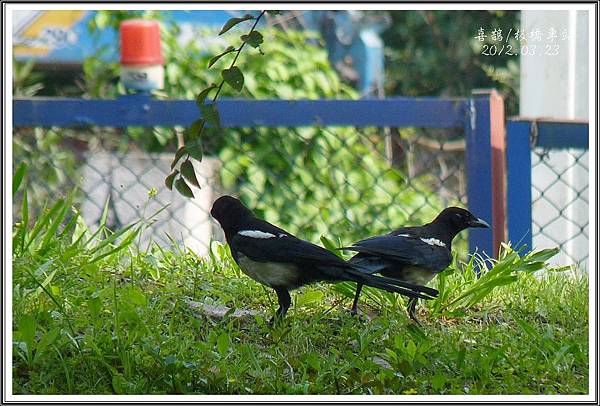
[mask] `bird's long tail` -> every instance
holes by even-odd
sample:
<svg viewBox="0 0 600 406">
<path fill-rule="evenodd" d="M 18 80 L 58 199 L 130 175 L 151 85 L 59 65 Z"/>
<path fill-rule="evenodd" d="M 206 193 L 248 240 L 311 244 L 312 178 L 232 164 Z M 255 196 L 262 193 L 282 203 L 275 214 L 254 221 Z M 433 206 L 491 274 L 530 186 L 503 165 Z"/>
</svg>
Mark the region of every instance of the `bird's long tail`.
<svg viewBox="0 0 600 406">
<path fill-rule="evenodd" d="M 435 289 L 402 281 L 394 278 L 373 275 L 359 270 L 355 267 L 355 268 L 346 269 L 348 279 L 376 288 L 401 294 L 409 297 L 425 299 L 432 299 L 438 296 L 439 292 Z"/>
</svg>

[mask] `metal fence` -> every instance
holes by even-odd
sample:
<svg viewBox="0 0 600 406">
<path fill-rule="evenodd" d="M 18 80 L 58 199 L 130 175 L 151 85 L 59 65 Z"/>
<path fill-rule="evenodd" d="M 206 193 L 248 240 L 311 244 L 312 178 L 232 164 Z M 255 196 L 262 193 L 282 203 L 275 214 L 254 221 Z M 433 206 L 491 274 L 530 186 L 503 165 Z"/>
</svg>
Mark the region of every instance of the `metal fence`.
<svg viewBox="0 0 600 406">
<path fill-rule="evenodd" d="M 168 202 L 172 202 L 165 216 L 152 227 L 164 238 L 168 234 L 187 243 L 186 238 L 203 241 L 196 248 L 201 251 L 207 240 L 218 233 L 207 213 L 216 195 L 226 192 L 237 194 L 261 216 L 313 241 L 317 241 L 321 234 L 338 237 L 345 243 L 403 225 L 429 221 L 442 208 L 451 204 L 466 204 L 477 215 L 492 221 L 493 229 L 469 231 L 469 248 L 493 255 L 504 236 L 505 206 L 494 202 L 503 201 L 503 121 L 502 100 L 494 93 L 482 93 L 466 99 L 400 98 L 377 100 L 316 100 L 312 101 L 254 100 L 221 100 L 218 105 L 223 132 L 206 138 L 206 157 L 197 169 L 205 182 L 193 202 L 166 190 L 162 185 L 172 153 L 163 156 L 143 154 L 135 147 L 158 127 L 167 128 L 187 125 L 200 114 L 192 100 L 155 100 L 145 95 L 132 95 L 113 100 L 52 99 L 21 99 L 14 102 L 14 120 L 18 137 L 44 143 L 49 133 L 57 136 L 54 155 L 43 158 L 47 168 L 65 163 L 76 167 L 75 175 L 62 176 L 64 191 L 74 184 L 81 184 L 82 210 L 92 224 L 97 219 L 107 197 L 111 196 L 111 220 L 116 226 L 148 213 Z M 56 158 L 67 146 L 72 149 L 71 155 L 61 160 Z M 148 201 L 148 189 L 157 188 L 157 194 Z M 72 136 L 72 142 L 63 141 L 67 130 Z M 51 172 L 42 170 L 41 180 Z"/>
<path fill-rule="evenodd" d="M 200 254 L 206 254 L 211 238 L 222 239 L 219 227 L 208 214 L 213 200 L 224 192 L 238 195 L 260 215 L 305 238 L 317 242 L 321 234 L 339 238 L 345 244 L 406 224 L 417 224 L 431 220 L 438 211 L 449 205 L 466 205 L 465 139 L 460 130 L 447 129 L 352 127 L 310 127 L 281 129 L 259 127 L 250 129 L 228 128 L 218 135 L 226 140 L 207 140 L 207 144 L 219 145 L 213 150 L 207 145 L 208 153 L 201 163 L 194 163 L 201 188 L 194 188 L 195 199 L 186 199 L 164 187 L 164 179 L 169 173 L 174 152 L 152 153 L 142 151 L 130 131 L 111 128 L 94 129 L 88 128 L 64 129 L 18 128 L 13 137 L 13 163 L 25 162 L 29 164 L 28 188 L 30 210 L 39 212 L 45 202 L 76 190 L 75 205 L 88 225 L 95 228 L 108 201 L 108 228 L 116 229 L 151 214 L 168 204 L 143 234 L 142 245 L 152 240 L 164 246 L 176 241 L 184 244 Z M 21 195 L 13 203 L 14 212 L 18 214 L 21 204 Z M 152 130 L 147 130 L 143 136 L 152 137 Z"/>
<path fill-rule="evenodd" d="M 562 263 L 568 263 L 579 264 L 586 268 L 589 255 L 588 233 L 589 229 L 588 153 L 584 150 L 546 151 L 537 148 L 533 151 L 532 174 L 532 229 L 534 246 L 560 246 L 562 255 L 566 256 L 565 260 L 556 259 Z"/>
<path fill-rule="evenodd" d="M 113 100 L 49 99 L 18 99 L 13 102 L 15 131 L 13 139 L 14 164 L 23 161 L 30 163 L 29 188 L 31 208 L 40 207 L 45 198 L 63 194 L 77 186 L 83 216 L 90 225 L 96 223 L 109 196 L 109 225 L 114 228 L 146 216 L 169 203 L 169 207 L 156 221 L 147 236 L 166 244 L 173 238 L 203 253 L 212 237 L 220 237 L 220 231 L 208 214 L 212 201 L 223 192 L 237 194 L 261 216 L 315 242 L 321 234 L 340 237 L 343 244 L 402 225 L 429 221 L 441 208 L 453 204 L 466 205 L 479 216 L 492 221 L 492 231 L 472 230 L 468 233 L 469 249 L 494 255 L 501 241 L 510 240 L 514 246 L 525 245 L 528 249 L 559 245 L 561 252 L 556 264 L 577 263 L 587 268 L 588 248 L 588 152 L 588 123 L 508 120 L 505 133 L 502 98 L 489 91 L 466 99 L 408 98 L 349 101 L 336 100 L 294 101 L 221 100 L 218 105 L 224 131 L 206 138 L 206 157 L 196 168 L 202 187 L 194 190 L 196 198 L 190 201 L 163 187 L 173 152 L 159 154 L 140 151 L 141 140 L 164 133 L 164 129 L 187 125 L 198 116 L 194 100 L 157 101 L 146 95 L 132 95 Z"/>
<path fill-rule="evenodd" d="M 586 270 L 589 253 L 589 193 L 588 124 L 579 122 L 534 121 L 515 119 L 508 122 L 507 130 L 508 136 L 507 158 L 508 164 L 508 199 L 509 207 L 521 208 L 508 211 L 508 232 L 510 240 L 532 247 L 560 247 L 560 254 L 552 260 L 556 265 L 575 264 Z"/>
</svg>

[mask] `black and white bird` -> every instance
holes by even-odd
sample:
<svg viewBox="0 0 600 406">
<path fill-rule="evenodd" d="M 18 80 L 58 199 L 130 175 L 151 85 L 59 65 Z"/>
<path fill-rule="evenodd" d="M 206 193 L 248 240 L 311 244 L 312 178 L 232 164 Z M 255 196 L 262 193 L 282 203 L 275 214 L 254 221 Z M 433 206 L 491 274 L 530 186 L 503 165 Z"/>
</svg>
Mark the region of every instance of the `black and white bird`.
<svg viewBox="0 0 600 406">
<path fill-rule="evenodd" d="M 349 262 L 367 269 L 372 273 L 378 273 L 387 277 L 394 278 L 417 285 L 425 285 L 439 273 L 449 266 L 452 260 L 451 243 L 454 237 L 461 231 L 471 227 L 475 228 L 479 227 L 490 228 L 489 224 L 466 210 L 458 207 L 450 207 L 443 210 L 432 222 L 422 226 L 401 227 L 385 235 L 368 238 L 343 249 L 358 252 Z M 408 314 L 414 321 L 418 323 L 415 312 L 418 298 L 410 297 L 408 304 Z M 358 283 L 351 313 L 356 313 L 360 293 L 363 285 Z"/>
<path fill-rule="evenodd" d="M 290 290 L 319 281 L 333 282 L 352 281 L 388 291 L 400 293 L 411 298 L 420 298 L 429 299 L 438 292 L 434 289 L 385 277 L 377 276 L 371 274 L 357 265 L 350 264 L 324 248 L 299 239 L 288 232 L 254 216 L 252 212 L 236 198 L 226 195 L 220 197 L 215 201 L 210 213 L 221 225 L 235 261 L 243 272 L 256 281 L 274 289 L 278 296 L 279 308 L 275 316 L 283 318 L 291 304 Z"/>
</svg>

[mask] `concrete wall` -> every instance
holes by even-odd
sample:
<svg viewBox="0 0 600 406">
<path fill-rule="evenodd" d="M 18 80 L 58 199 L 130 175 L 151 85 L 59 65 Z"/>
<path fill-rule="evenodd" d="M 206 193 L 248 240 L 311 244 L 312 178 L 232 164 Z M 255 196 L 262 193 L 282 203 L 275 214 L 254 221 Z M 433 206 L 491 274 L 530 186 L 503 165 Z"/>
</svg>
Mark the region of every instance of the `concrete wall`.
<svg viewBox="0 0 600 406">
<path fill-rule="evenodd" d="M 536 28 L 542 31 L 542 40 L 538 42 L 528 41 L 528 46 L 536 45 L 536 55 L 520 55 L 521 67 L 520 116 L 530 118 L 578 119 L 589 121 L 588 95 L 589 39 L 588 12 L 572 10 L 558 11 L 539 11 L 529 10 L 522 12 L 521 25 L 528 32 Z M 534 202 L 544 191 L 544 197 L 533 204 L 533 222 L 538 225 L 551 224 L 540 232 L 538 227 L 533 228 L 533 245 L 537 248 L 557 246 L 557 243 L 570 239 L 554 262 L 558 264 L 567 264 L 579 262 L 589 254 L 588 238 L 580 233 L 583 226 L 586 232 L 589 219 L 588 206 L 588 154 L 573 150 L 553 152 L 533 168 L 532 177 Z M 548 32 L 553 27 L 559 36 L 552 43 L 548 39 Z M 557 55 L 544 55 L 546 50 L 553 51 L 552 45 L 558 45 Z M 539 156 L 535 152 L 531 162 L 540 162 Z M 564 29 L 567 34 L 567 39 L 560 38 Z M 557 174 L 561 174 L 561 181 L 557 181 Z M 559 220 L 551 221 L 558 216 Z M 559 209 L 565 208 L 561 214 Z"/>
<path fill-rule="evenodd" d="M 82 215 L 87 225 L 96 230 L 106 199 L 110 197 L 107 225 L 112 228 L 118 228 L 129 224 L 143 217 L 147 218 L 166 204 L 170 205 L 156 217 L 156 221 L 143 232 L 140 247 L 145 248 L 151 239 L 162 246 L 170 245 L 167 233 L 176 241 L 183 243 L 200 255 L 208 253 L 209 244 L 215 233 L 215 225 L 209 214 L 212 203 L 218 196 L 220 162 L 214 158 L 205 157 L 202 162 L 192 161 L 201 187 L 200 189 L 192 187 L 195 198 L 189 199 L 181 196 L 174 188 L 170 192 L 164 185 L 164 180 L 170 171 L 170 164 L 173 158 L 172 154 L 149 154 L 142 152 L 115 154 L 108 152 L 96 152 L 88 154 L 84 168 L 82 187 L 86 198 L 82 206 Z M 157 189 L 157 195 L 149 200 L 148 191 L 153 187 Z"/>
</svg>

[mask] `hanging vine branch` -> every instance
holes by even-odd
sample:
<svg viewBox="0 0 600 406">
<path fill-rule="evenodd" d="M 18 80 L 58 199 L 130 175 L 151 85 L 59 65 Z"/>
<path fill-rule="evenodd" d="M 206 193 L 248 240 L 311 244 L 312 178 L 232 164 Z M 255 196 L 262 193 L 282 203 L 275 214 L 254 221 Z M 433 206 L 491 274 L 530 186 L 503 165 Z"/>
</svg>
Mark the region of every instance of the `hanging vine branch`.
<svg viewBox="0 0 600 406">
<path fill-rule="evenodd" d="M 242 91 L 244 84 L 244 75 L 241 69 L 235 65 L 241 52 L 246 44 L 259 50 L 261 54 L 260 45 L 263 41 L 263 35 L 255 29 L 265 13 L 276 16 L 280 12 L 263 10 L 255 17 L 249 14 L 229 19 L 224 25 L 219 33 L 220 36 L 235 26 L 246 21 L 254 21 L 250 31 L 240 37 L 242 42 L 239 47 L 229 46 L 221 53 L 210 59 L 208 66 L 209 69 L 222 58 L 229 54 L 236 53 L 229 67 L 221 71 L 222 80 L 218 85 L 212 84 L 198 93 L 196 103 L 201 113 L 201 118 L 193 122 L 186 130 L 185 136 L 186 142 L 177 151 L 171 164 L 171 173 L 165 178 L 165 184 L 171 191 L 174 185 L 177 191 L 184 196 L 192 198 L 194 197 L 190 184 L 200 188 L 191 159 L 201 161 L 203 156 L 202 143 L 202 136 L 207 125 L 213 128 L 220 128 L 220 116 L 216 106 L 217 99 L 225 83 L 238 92 Z M 215 91 L 210 103 L 206 103 L 209 93 Z M 185 157 L 178 170 L 176 168 L 177 164 Z"/>
</svg>

